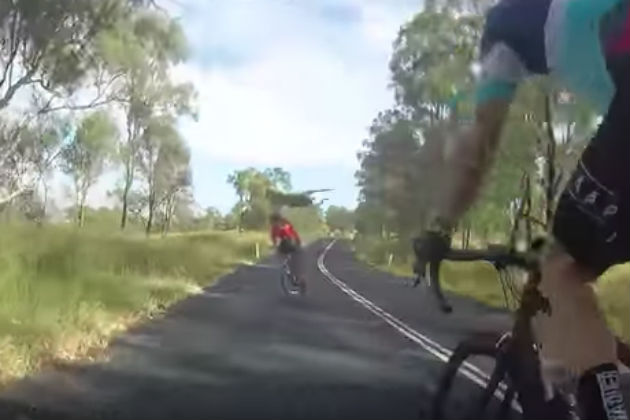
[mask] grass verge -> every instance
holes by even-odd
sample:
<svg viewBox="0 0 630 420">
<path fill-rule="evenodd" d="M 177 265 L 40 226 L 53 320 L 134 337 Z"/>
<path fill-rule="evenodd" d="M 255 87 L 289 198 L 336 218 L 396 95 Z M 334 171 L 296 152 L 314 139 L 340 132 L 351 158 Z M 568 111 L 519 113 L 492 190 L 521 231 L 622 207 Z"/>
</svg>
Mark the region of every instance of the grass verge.
<svg viewBox="0 0 630 420">
<path fill-rule="evenodd" d="M 197 293 L 219 276 L 229 271 L 240 261 L 254 259 L 255 242 L 265 243 L 266 235 L 257 233 L 213 232 L 182 235 L 150 240 L 116 234 L 81 232 L 66 226 L 4 226 L 0 238 L 0 383 L 29 374 L 49 362 L 92 358 L 109 342 L 112 336 L 138 321 L 158 314 L 170 304 L 191 294 Z"/>
</svg>

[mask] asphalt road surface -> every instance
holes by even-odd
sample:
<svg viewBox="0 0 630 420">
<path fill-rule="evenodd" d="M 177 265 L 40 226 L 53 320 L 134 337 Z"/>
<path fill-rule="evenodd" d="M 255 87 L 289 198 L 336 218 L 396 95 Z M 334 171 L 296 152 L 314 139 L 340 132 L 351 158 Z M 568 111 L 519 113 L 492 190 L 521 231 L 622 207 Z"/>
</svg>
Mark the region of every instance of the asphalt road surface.
<svg viewBox="0 0 630 420">
<path fill-rule="evenodd" d="M 441 313 L 427 288 L 411 288 L 408 280 L 373 270 L 355 260 L 346 244 L 320 241 L 308 247 L 308 292 L 304 297 L 285 296 L 280 289 L 279 272 L 269 260 L 255 266 L 242 266 L 198 295 L 174 305 L 163 318 L 151 321 L 128 332 L 112 343 L 107 362 L 88 365 L 51 368 L 37 375 L 13 384 L 0 394 L 0 419 L 277 419 L 411 419 L 425 416 L 446 358 L 457 341 L 474 331 L 509 327 L 509 318 L 505 313 L 462 298 L 451 298 L 456 311 L 448 316 Z M 450 413 L 457 418 L 475 394 L 488 366 L 480 361 L 474 366 L 469 366 L 458 381 L 457 394 L 449 405 Z"/>
</svg>

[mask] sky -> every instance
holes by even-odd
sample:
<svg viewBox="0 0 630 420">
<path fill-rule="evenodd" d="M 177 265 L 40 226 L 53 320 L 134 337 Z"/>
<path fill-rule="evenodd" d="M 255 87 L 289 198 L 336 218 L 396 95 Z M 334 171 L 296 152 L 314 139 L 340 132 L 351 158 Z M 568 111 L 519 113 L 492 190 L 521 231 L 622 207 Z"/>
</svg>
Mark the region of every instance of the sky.
<svg viewBox="0 0 630 420">
<path fill-rule="evenodd" d="M 191 47 L 190 60 L 174 69 L 175 78 L 193 82 L 199 93 L 199 117 L 197 121 L 187 119 L 180 121 L 180 130 L 191 148 L 195 198 L 202 207 L 215 206 L 225 213 L 234 205 L 236 198 L 226 179 L 232 171 L 252 166 L 259 168 L 279 166 L 291 172 L 294 189 L 334 188 L 327 194 L 327 204 L 355 207 L 357 195 L 354 174 L 358 166 L 356 154 L 367 135 L 367 128 L 378 112 L 392 105 L 394 95 L 388 88 L 389 81 L 388 64 L 392 43 L 400 26 L 420 9 L 420 2 L 408 0 L 162 0 L 162 4 L 181 20 Z"/>
</svg>

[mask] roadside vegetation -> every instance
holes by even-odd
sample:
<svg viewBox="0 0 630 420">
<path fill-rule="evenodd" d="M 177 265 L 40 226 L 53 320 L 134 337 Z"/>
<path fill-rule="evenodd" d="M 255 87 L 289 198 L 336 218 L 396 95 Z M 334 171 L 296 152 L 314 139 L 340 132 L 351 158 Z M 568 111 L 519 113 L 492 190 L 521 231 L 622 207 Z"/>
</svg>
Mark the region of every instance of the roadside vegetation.
<svg viewBox="0 0 630 420">
<path fill-rule="evenodd" d="M 0 4 L 0 382 L 28 374 L 48 362 L 91 358 L 116 334 L 134 323 L 159 313 L 174 302 L 195 293 L 243 260 L 252 260 L 267 253 L 267 219 L 272 206 L 289 205 L 288 215 L 308 240 L 324 232 L 323 212 L 308 192 L 292 192 L 290 174 L 280 168 L 242 170 L 228 180 L 240 198 L 235 208 L 223 214 L 213 207 L 202 208 L 193 193 L 194 177 L 189 146 L 179 131 L 180 121 L 198 118 L 197 89 L 178 71 L 191 53 L 181 22 L 157 1 L 137 0 L 15 1 Z"/>
<path fill-rule="evenodd" d="M 426 1 L 423 9 L 402 25 L 393 43 L 389 66 L 394 106 L 379 113 L 373 119 L 358 155 L 359 165 L 356 177 L 359 188 L 359 203 L 354 213 L 355 231 L 353 242 L 358 256 L 374 266 L 403 275 L 411 275 L 411 239 L 423 231 L 449 175 L 444 165 L 447 141 L 472 119 L 476 64 L 485 11 L 493 2 L 486 0 L 442 1 Z M 453 240 L 453 247 L 482 247 L 490 243 L 513 244 L 519 241 L 530 243 L 535 236 L 550 231 L 556 204 L 583 148 L 595 131 L 598 116 L 586 102 L 542 78 L 535 78 L 520 86 L 510 111 L 499 149 L 479 200 L 460 222 Z M 498 306 L 504 305 L 503 294 L 493 269 L 482 263 L 445 263 L 442 270 L 446 289 Z M 611 325 L 617 333 L 630 341 L 630 266 L 613 267 L 597 284 L 596 288 Z"/>
<path fill-rule="evenodd" d="M 395 105 L 375 116 L 359 154 L 359 201 L 356 210 L 333 206 L 324 211 L 323 189 L 295 190 L 290 174 L 282 168 L 242 168 L 221 181 L 233 187 L 238 201 L 228 212 L 199 205 L 193 193 L 194 178 L 189 147 L 179 130 L 181 120 L 198 118 L 196 87 L 177 76 L 190 51 L 180 22 L 154 1 L 133 0 L 13 1 L 0 4 L 0 281 L 0 381 L 21 377 L 52 361 L 83 360 L 96 356 L 112 337 L 132 324 L 160 313 L 172 303 L 193 294 L 242 261 L 256 258 L 268 252 L 268 216 L 280 207 L 307 242 L 326 234 L 353 239 L 359 257 L 378 267 L 406 275 L 411 262 L 409 240 L 423 228 L 442 180 L 448 176 L 441 167 L 444 140 L 454 127 L 471 119 L 474 59 L 487 0 L 426 1 L 424 9 L 402 26 L 395 40 L 389 65 Z M 456 241 L 462 248 L 519 238 L 526 241 L 549 228 L 557 198 L 598 118 L 587 104 L 537 79 L 521 88 L 511 112 L 501 147 L 482 198 L 460 224 Z M 480 264 L 444 265 L 446 289 L 501 306 L 502 294 L 492 270 Z M 627 266 L 612 270 L 596 287 L 615 330 L 630 338 L 629 271 Z M 107 183 L 106 203 L 94 204 L 95 189 Z"/>
<path fill-rule="evenodd" d="M 91 358 L 98 355 L 113 336 L 136 322 L 159 314 L 172 303 L 189 295 L 201 292 L 202 288 L 241 262 L 255 259 L 255 243 L 265 240 L 261 233 L 201 232 L 156 239 L 78 230 L 71 226 L 45 226 L 13 225 L 3 226 L 0 238 L 0 380 L 5 381 L 23 376 L 36 370 L 46 363 Z"/>
</svg>

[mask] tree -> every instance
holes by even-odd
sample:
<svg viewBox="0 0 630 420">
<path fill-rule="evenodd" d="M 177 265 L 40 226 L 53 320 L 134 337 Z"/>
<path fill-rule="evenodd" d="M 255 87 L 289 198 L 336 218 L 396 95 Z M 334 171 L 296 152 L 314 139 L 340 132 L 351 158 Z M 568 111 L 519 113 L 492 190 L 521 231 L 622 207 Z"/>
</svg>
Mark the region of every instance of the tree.
<svg viewBox="0 0 630 420">
<path fill-rule="evenodd" d="M 238 202 L 235 210 L 238 215 L 238 229 L 240 230 L 244 227 L 252 229 L 259 229 L 266 225 L 268 216 L 271 210 L 273 197 L 281 196 L 289 196 L 288 190 L 291 186 L 290 174 L 280 168 L 270 168 L 260 171 L 252 167 L 241 170 L 237 170 L 228 176 L 227 182 L 233 186 L 238 197 Z"/>
<path fill-rule="evenodd" d="M 228 175 L 227 182 L 233 186 L 238 197 L 238 201 L 234 211 L 236 213 L 238 222 L 237 227 L 239 231 L 241 231 L 243 222 L 243 216 L 246 210 L 247 202 L 248 200 L 249 186 L 255 170 L 252 167 L 245 170 L 234 171 L 232 174 Z"/>
<path fill-rule="evenodd" d="M 361 233 L 395 237 L 401 245 L 414 230 L 418 229 L 439 200 L 441 191 L 452 173 L 445 164 L 446 141 L 472 119 L 473 102 L 471 90 L 474 84 L 473 69 L 481 34 L 484 10 L 491 2 L 484 0 L 433 0 L 427 2 L 423 11 L 402 26 L 394 44 L 390 63 L 391 77 L 397 106 L 392 110 L 380 113 L 370 128 L 370 136 L 359 153 L 360 169 L 357 174 L 360 190 L 360 202 L 356 212 L 357 230 Z M 526 219 L 529 238 L 533 227 L 549 229 L 558 195 L 570 169 L 592 126 L 593 114 L 584 104 L 577 102 L 562 91 L 539 79 L 532 79 L 522 85 L 511 108 L 494 165 L 486 177 L 486 185 L 475 205 L 460 222 L 463 247 L 469 244 L 472 231 L 485 238 L 497 233 L 513 232 L 517 214 Z"/>
<path fill-rule="evenodd" d="M 34 150 L 33 159 L 37 182 L 41 193 L 42 217 L 45 217 L 49 198 L 49 180 L 52 173 L 56 166 L 57 161 L 61 154 L 63 142 L 71 133 L 71 123 L 65 119 L 51 118 L 46 121 L 39 121 L 34 130 L 31 131 L 31 138 L 30 142 Z"/>
<path fill-rule="evenodd" d="M 263 171 L 263 173 L 270 181 L 273 186 L 277 189 L 282 192 L 287 192 L 292 189 L 291 178 L 290 174 L 285 170 L 279 167 L 272 168 L 268 168 Z"/>
<path fill-rule="evenodd" d="M 233 211 L 224 215 L 221 219 L 218 227 L 222 230 L 232 230 L 237 229 L 237 222 L 238 218 L 234 213 Z"/>
<path fill-rule="evenodd" d="M 0 148 L 3 153 L 2 159 L 0 161 L 0 169 L 1 173 L 0 182 L 3 192 L 3 197 L 0 201 L 1 206 L 9 205 L 13 200 L 23 195 L 29 194 L 33 191 L 36 178 L 35 162 L 34 136 L 31 128 L 27 125 L 4 120 L 0 122 Z"/>
<path fill-rule="evenodd" d="M 450 111 L 450 102 L 455 95 L 470 88 L 473 80 L 471 65 L 480 39 L 483 20 L 482 15 L 453 9 L 452 4 L 438 5 L 434 1 L 432 6 L 426 8 L 409 22 L 402 26 L 395 41 L 390 64 L 391 77 L 397 103 L 402 106 L 411 110 L 414 120 L 425 127 L 448 118 Z"/>
<path fill-rule="evenodd" d="M 153 3 L 134 0 L 78 0 L 74 1 L 34 0 L 12 0 L 0 3 L 0 110 L 10 106 L 18 93 L 23 92 L 20 96 L 31 95 L 31 105 L 29 109 L 19 109 L 20 114 L 6 113 L 8 124 L 13 124 L 13 131 L 36 130 L 43 116 L 59 110 L 89 110 L 120 98 L 113 86 L 126 74 L 126 68 L 116 65 L 111 59 L 108 41 L 113 33 L 129 32 L 130 25 L 126 25 L 133 17 L 149 13 Z M 9 201 L 14 197 L 39 187 L 46 197 L 48 187 L 41 172 L 49 170 L 48 165 L 51 161 L 42 155 L 41 165 L 30 162 L 37 167 L 37 176 L 20 179 L 21 187 L 0 199 L 0 203 Z M 4 159 L 13 154 L 20 145 L 16 142 L 7 142 L 0 153 L 0 166 L 6 165 Z M 54 152 L 49 157 L 55 157 L 58 150 L 48 148 L 42 144 L 43 150 Z M 91 100 L 85 100 L 85 95 L 97 92 Z M 3 140 L 17 140 L 19 136 L 11 135 Z M 152 38 L 149 33 L 144 38 Z"/>
<path fill-rule="evenodd" d="M 222 216 L 219 210 L 214 207 L 208 207 L 204 210 L 204 214 L 193 218 L 190 228 L 196 230 L 205 230 L 220 229 L 222 222 Z"/>
<path fill-rule="evenodd" d="M 0 41 L 0 110 L 6 108 L 19 91 L 26 88 L 38 87 L 49 92 L 54 96 L 62 96 L 76 89 L 81 80 L 88 74 L 97 61 L 95 57 L 96 41 L 102 33 L 112 27 L 130 8 L 132 4 L 122 0 L 79 0 L 70 2 L 50 0 L 15 0 L 3 2 L 0 6 L 0 25 L 2 35 Z"/>
<path fill-rule="evenodd" d="M 316 206 L 305 207 L 289 208 L 285 210 L 284 215 L 294 226 L 301 236 L 303 240 L 321 234 L 324 230 L 324 223 L 321 209 Z"/>
<path fill-rule="evenodd" d="M 62 158 L 61 167 L 64 172 L 72 178 L 74 190 L 77 215 L 77 222 L 80 227 L 84 225 L 84 209 L 89 190 L 94 184 L 102 173 L 107 162 L 111 157 L 118 132 L 114 124 L 107 114 L 103 112 L 93 112 L 82 120 L 74 135 L 64 147 L 61 153 Z"/>
<path fill-rule="evenodd" d="M 425 182 L 423 162 L 421 133 L 414 122 L 402 110 L 390 110 L 379 114 L 370 127 L 370 138 L 363 142 L 363 149 L 359 153 L 360 168 L 356 174 L 360 191 L 359 201 L 369 208 L 378 209 L 378 213 L 383 217 L 382 224 L 383 233 L 390 232 L 397 236 L 402 250 L 408 248 L 409 237 L 422 226 L 426 208 L 426 198 L 421 192 L 431 189 L 430 182 Z"/>
<path fill-rule="evenodd" d="M 329 206 L 326 212 L 326 223 L 330 230 L 333 231 L 337 230 L 343 233 L 351 232 L 354 228 L 354 212 L 344 207 L 338 206 Z"/>
<path fill-rule="evenodd" d="M 129 193 L 132 189 L 138 167 L 136 160 L 143 132 L 153 118 L 165 116 L 172 118 L 182 115 L 197 115 L 193 105 L 195 94 L 191 84 L 173 84 L 169 77 L 169 68 L 185 59 L 187 54 L 186 41 L 179 23 L 165 15 L 155 11 L 141 10 L 120 23 L 117 27 L 104 34 L 100 44 L 108 66 L 116 72 L 125 75 L 114 84 L 115 98 L 123 106 L 126 118 L 126 134 L 121 140 L 119 154 L 123 170 L 121 197 L 122 206 L 121 215 L 121 229 L 125 228 L 127 218 Z"/>
<path fill-rule="evenodd" d="M 147 187 L 147 200 L 148 214 L 146 226 L 146 234 L 150 233 L 153 226 L 154 218 L 158 206 L 164 206 L 164 219 L 165 231 L 167 230 L 176 204 L 177 193 L 191 185 L 190 158 L 190 153 L 173 125 L 174 121 L 162 117 L 151 121 L 145 129 L 139 142 L 137 162 Z"/>
<path fill-rule="evenodd" d="M 371 201 L 360 201 L 355 211 L 355 227 L 358 234 L 366 236 L 376 236 L 382 239 L 385 238 L 387 229 L 384 206 L 378 204 Z"/>
<path fill-rule="evenodd" d="M 198 217 L 196 217 L 194 209 L 195 202 L 191 188 L 183 188 L 174 193 L 165 196 L 160 207 L 158 207 L 158 213 L 161 226 L 161 232 L 164 237 L 174 227 L 180 231 L 192 230 L 201 228 L 198 222 Z"/>
</svg>

